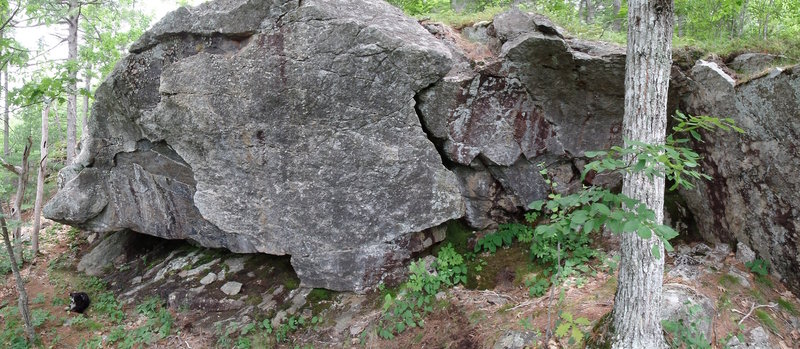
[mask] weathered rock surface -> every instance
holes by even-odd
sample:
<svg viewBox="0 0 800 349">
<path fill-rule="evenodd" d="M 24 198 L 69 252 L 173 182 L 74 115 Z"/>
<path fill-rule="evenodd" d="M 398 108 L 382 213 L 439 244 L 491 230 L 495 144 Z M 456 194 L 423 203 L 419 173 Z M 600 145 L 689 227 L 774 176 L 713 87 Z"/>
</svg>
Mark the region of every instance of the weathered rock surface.
<svg viewBox="0 0 800 349">
<path fill-rule="evenodd" d="M 77 270 L 93 276 L 101 275 L 106 269 L 114 265 L 114 261 L 118 258 L 125 258 L 125 250 L 132 240 L 136 239 L 137 234 L 129 231 L 120 231 L 109 235 L 99 243 L 88 253 L 83 256 L 77 266 Z"/>
<path fill-rule="evenodd" d="M 405 245 L 410 235 L 462 216 L 464 209 L 455 175 L 445 169 L 435 149 L 423 131 L 414 108 L 414 94 L 440 79 L 451 67 L 450 53 L 417 23 L 386 3 L 376 0 L 314 1 L 221 0 L 171 13 L 138 41 L 98 91 L 88 138 L 76 165 L 61 172 L 63 187 L 45 209 L 46 216 L 58 221 L 96 231 L 132 230 L 161 237 L 192 240 L 206 247 L 224 247 L 233 251 L 292 255 L 292 263 L 304 284 L 314 287 L 360 291 L 378 282 L 387 268 L 409 257 Z"/>
<path fill-rule="evenodd" d="M 702 165 L 705 172 L 712 176 L 712 180 L 699 182 L 696 189 L 683 191 L 688 207 L 694 214 L 700 234 L 709 241 L 733 244 L 743 243 L 755 251 L 757 257 L 769 261 L 772 273 L 782 279 L 796 294 L 800 293 L 800 211 L 797 204 L 800 200 L 800 176 L 798 172 L 800 156 L 800 76 L 797 72 L 798 67 L 780 70 L 738 85 L 715 64 L 701 61 L 691 71 L 692 93 L 683 100 L 687 111 L 696 115 L 708 115 L 732 118 L 746 133 L 725 132 L 706 135 L 706 142 L 695 145 L 704 158 Z"/>
<path fill-rule="evenodd" d="M 459 178 L 467 206 L 467 220 L 475 228 L 484 228 L 494 226 L 532 201 L 544 198 L 550 189 L 545 183 L 537 165 L 542 162 L 564 191 L 577 186 L 577 168 L 584 151 L 607 148 L 622 141 L 620 136 L 624 94 L 624 50 L 617 46 L 563 39 L 560 30 L 545 19 L 535 15 L 513 10 L 496 17 L 480 43 L 492 50 L 494 56 L 468 65 L 458 63 L 445 78 L 419 95 L 419 109 L 429 133 L 438 143 L 441 152 Z M 429 26 L 430 30 L 445 42 L 459 42 L 442 30 Z M 475 55 L 455 45 L 448 45 L 455 57 L 470 57 Z"/>
<path fill-rule="evenodd" d="M 706 340 L 712 338 L 712 322 L 716 315 L 716 311 L 712 301 L 704 295 L 699 293 L 692 288 L 681 284 L 671 283 L 663 285 L 663 297 L 662 320 L 666 320 L 678 322 L 682 321 L 685 326 L 689 328 L 693 328 L 697 331 L 705 335 Z"/>
</svg>

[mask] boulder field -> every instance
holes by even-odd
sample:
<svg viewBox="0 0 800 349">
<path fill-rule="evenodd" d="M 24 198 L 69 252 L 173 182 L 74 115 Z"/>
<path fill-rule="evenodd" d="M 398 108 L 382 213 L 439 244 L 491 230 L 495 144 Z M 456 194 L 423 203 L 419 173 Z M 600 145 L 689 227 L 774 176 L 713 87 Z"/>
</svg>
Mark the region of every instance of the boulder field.
<svg viewBox="0 0 800 349">
<path fill-rule="evenodd" d="M 141 37 L 96 92 L 89 129 L 77 161 L 60 172 L 58 193 L 44 208 L 45 217 L 99 233 L 126 230 L 240 252 L 288 255 L 304 286 L 361 292 L 391 278 L 410 255 L 443 238 L 441 228 L 448 220 L 463 219 L 475 229 L 489 229 L 520 215 L 529 202 L 545 197 L 550 189 L 539 172 L 541 163 L 564 192 L 580 188 L 579 173 L 586 161 L 584 152 L 620 144 L 624 94 L 624 47 L 568 38 L 562 30 L 543 17 L 515 10 L 460 30 L 433 23 L 419 23 L 381 0 L 304 1 L 218 0 L 172 12 Z M 690 192 L 682 192 L 703 236 L 712 241 L 749 244 L 798 293 L 800 289 L 798 226 L 800 114 L 800 79 L 792 68 L 770 72 L 740 85 L 714 63 L 700 61 L 690 72 L 674 67 L 671 104 L 686 111 L 733 118 L 748 133 L 715 135 L 697 147 L 706 157 L 703 168 L 715 178 Z M 620 178 L 596 176 L 592 183 L 617 186 Z"/>
</svg>

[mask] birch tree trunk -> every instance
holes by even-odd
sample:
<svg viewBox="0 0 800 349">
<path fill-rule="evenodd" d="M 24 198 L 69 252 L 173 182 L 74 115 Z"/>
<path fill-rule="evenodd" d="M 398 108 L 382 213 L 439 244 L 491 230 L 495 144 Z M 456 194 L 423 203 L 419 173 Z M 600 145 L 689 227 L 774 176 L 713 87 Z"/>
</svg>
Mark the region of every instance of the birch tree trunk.
<svg viewBox="0 0 800 349">
<path fill-rule="evenodd" d="M 8 90 L 8 68 L 6 64 L 3 71 L 3 85 L 4 107 L 4 112 L 3 119 L 4 127 L 3 131 L 4 137 L 4 156 L 8 157 L 10 155 L 9 138 L 9 113 Z"/>
<path fill-rule="evenodd" d="M 671 45 L 673 29 L 673 0 L 630 0 L 629 4 L 625 88 L 624 138 L 652 144 L 664 144 L 667 118 L 666 112 L 668 87 L 671 65 Z M 644 240 L 635 233 L 623 233 L 621 237 L 621 260 L 613 313 L 614 335 L 613 348 L 637 349 L 665 347 L 660 320 L 664 260 L 663 243 L 653 234 L 652 238 Z M 623 194 L 643 202 L 656 213 L 656 223 L 662 223 L 665 183 L 662 177 L 649 178 L 643 173 L 625 174 L 622 190 Z M 652 253 L 653 248 L 660 252 L 658 257 Z"/>
<path fill-rule="evenodd" d="M 83 97 L 82 133 L 82 137 L 85 137 L 88 133 L 88 124 L 89 104 L 90 100 L 89 96 L 89 92 L 91 88 L 91 76 L 90 74 L 91 68 L 87 68 L 86 72 L 85 81 L 85 87 L 86 93 Z"/>
<path fill-rule="evenodd" d="M 9 234 L 6 221 L 1 212 L 0 213 L 0 225 L 4 242 L 11 264 L 12 271 L 15 277 L 19 297 L 18 298 L 18 303 L 19 311 L 25 325 L 25 330 L 29 343 L 33 343 L 35 339 L 35 334 L 30 315 L 28 304 L 28 298 L 20 272 L 18 267 L 16 258 L 14 256 L 13 248 L 9 239 Z"/>
<path fill-rule="evenodd" d="M 47 103 L 42 112 L 41 148 L 40 154 L 41 153 L 38 171 L 36 192 L 34 208 L 34 212 L 32 234 L 32 247 L 34 259 L 38 253 L 39 249 L 39 233 L 41 225 L 41 216 L 43 196 L 43 189 L 47 163 L 48 149 L 48 123 L 50 107 L 50 103 Z"/>
<path fill-rule="evenodd" d="M 67 90 L 68 95 L 67 106 L 67 126 L 66 165 L 70 165 L 75 157 L 76 143 L 77 102 L 77 71 L 76 67 L 72 67 L 69 71 L 69 80 Z M 80 8 L 77 0 L 70 0 L 69 4 L 68 23 L 68 60 L 74 64 L 76 64 L 78 56 L 77 45 L 78 47 L 78 22 L 80 14 Z"/>
<path fill-rule="evenodd" d="M 12 219 L 17 223 L 13 231 L 14 237 L 14 244 L 18 247 L 17 254 L 17 258 L 22 262 L 21 231 L 21 224 L 22 219 L 21 214 L 21 208 L 27 185 L 29 169 L 29 164 L 28 160 L 32 146 L 32 142 L 30 136 L 29 136 L 23 152 L 23 158 L 19 167 L 14 171 L 17 175 L 17 189 L 15 197 L 12 204 L 11 213 Z"/>
</svg>

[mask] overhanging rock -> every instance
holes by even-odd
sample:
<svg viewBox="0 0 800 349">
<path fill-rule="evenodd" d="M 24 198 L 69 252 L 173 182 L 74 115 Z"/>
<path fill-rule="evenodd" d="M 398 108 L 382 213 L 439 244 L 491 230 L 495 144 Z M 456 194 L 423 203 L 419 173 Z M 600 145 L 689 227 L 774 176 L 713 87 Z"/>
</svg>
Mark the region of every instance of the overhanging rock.
<svg viewBox="0 0 800 349">
<path fill-rule="evenodd" d="M 450 52 L 414 21 L 386 3 L 378 0 L 304 1 L 221 0 L 171 13 L 140 39 L 98 90 L 87 137 L 77 164 L 61 172 L 63 187 L 44 210 L 50 219 L 97 231 L 130 230 L 173 239 L 188 239 L 208 247 L 224 247 L 236 252 L 288 254 L 304 285 L 360 292 L 380 281 L 385 269 L 409 257 L 407 242 L 412 234 L 463 216 L 464 207 L 455 175 L 444 167 L 432 143 L 427 139 L 414 108 L 416 93 L 440 79 L 451 68 Z"/>
</svg>

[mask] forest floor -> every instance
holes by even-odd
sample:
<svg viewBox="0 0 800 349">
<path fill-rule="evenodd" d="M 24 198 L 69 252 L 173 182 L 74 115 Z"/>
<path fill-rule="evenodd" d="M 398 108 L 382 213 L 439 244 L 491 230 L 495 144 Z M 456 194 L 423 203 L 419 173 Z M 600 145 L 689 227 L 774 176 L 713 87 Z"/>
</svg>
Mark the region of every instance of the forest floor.
<svg viewBox="0 0 800 349">
<path fill-rule="evenodd" d="M 292 271 L 287 258 L 235 254 L 219 250 L 199 248 L 184 243 L 146 237 L 117 257 L 102 277 L 90 277 L 76 270 L 79 260 L 102 239 L 49 221 L 42 235 L 41 254 L 22 268 L 39 341 L 37 348 L 326 348 L 330 347 L 401 348 L 581 348 L 597 323 L 612 310 L 616 281 L 613 258 L 607 256 L 589 261 L 585 272 L 575 273 L 559 286 L 533 298 L 525 281 L 542 270 L 530 262 L 527 248 L 518 244 L 490 253 L 472 255 L 466 284 L 440 290 L 429 314 L 422 314 L 423 326 L 410 327 L 390 340 L 379 337 L 379 329 L 386 324 L 383 306 L 387 294 L 395 296 L 399 288 L 384 287 L 366 295 L 303 288 Z M 710 248 L 699 242 L 677 245 L 677 252 L 666 258 L 665 285 L 681 284 L 696 293 L 693 299 L 710 304 L 710 309 L 686 311 L 701 316 L 689 317 L 684 330 L 712 319 L 709 340 L 713 348 L 724 348 L 736 337 L 752 346 L 761 339 L 766 348 L 800 348 L 798 299 L 773 277 L 753 274 L 726 248 Z M 0 285 L 0 342 L 3 348 L 26 348 L 16 308 L 16 287 L 10 272 Z M 86 291 L 93 300 L 85 315 L 66 311 L 69 292 Z M 219 291 L 224 284 L 241 283 L 241 290 L 232 295 Z M 689 332 L 669 334 L 671 338 L 690 347 Z M 445 243 L 464 244 L 463 240 L 449 238 Z"/>
</svg>

